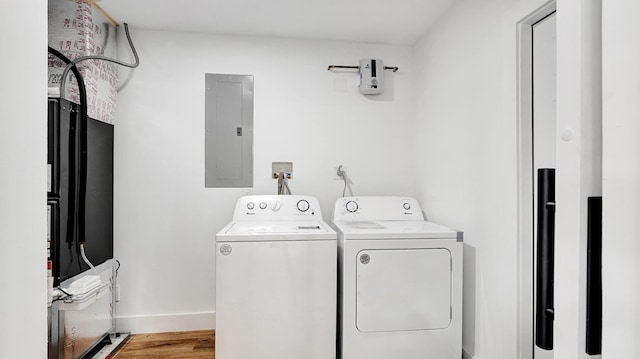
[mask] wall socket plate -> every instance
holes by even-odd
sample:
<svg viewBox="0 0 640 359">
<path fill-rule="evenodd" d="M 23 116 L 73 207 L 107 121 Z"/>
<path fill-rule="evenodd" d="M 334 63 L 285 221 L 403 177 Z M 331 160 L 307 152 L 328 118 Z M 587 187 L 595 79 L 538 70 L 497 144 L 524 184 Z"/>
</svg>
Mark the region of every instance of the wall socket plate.
<svg viewBox="0 0 640 359">
<path fill-rule="evenodd" d="M 291 162 L 272 162 L 272 177 L 273 179 L 277 179 L 280 173 L 284 173 L 286 178 L 288 179 L 292 179 L 292 169 L 293 163 Z"/>
</svg>

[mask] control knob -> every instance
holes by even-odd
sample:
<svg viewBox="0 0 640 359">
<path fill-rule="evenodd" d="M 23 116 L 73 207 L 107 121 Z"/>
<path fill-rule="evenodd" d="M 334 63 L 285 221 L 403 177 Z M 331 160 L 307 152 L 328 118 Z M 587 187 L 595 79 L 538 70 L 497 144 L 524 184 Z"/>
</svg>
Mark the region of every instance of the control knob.
<svg viewBox="0 0 640 359">
<path fill-rule="evenodd" d="M 309 202 L 305 200 L 301 200 L 297 202 L 297 209 L 302 212 L 306 212 L 310 207 Z"/>
<path fill-rule="evenodd" d="M 279 211 L 281 208 L 283 204 L 281 202 L 277 201 L 274 202 L 270 204 L 272 205 L 270 207 L 272 211 Z"/>
<path fill-rule="evenodd" d="M 353 213 L 357 211 L 358 210 L 358 206 L 357 202 L 353 201 L 348 201 L 345 206 L 347 211 L 351 213 Z"/>
</svg>

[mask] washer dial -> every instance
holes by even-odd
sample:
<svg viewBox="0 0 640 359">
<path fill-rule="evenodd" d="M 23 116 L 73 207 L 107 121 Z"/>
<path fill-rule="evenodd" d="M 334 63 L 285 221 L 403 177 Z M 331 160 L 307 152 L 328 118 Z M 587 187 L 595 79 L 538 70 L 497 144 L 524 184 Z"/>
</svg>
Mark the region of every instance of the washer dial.
<svg viewBox="0 0 640 359">
<path fill-rule="evenodd" d="M 270 207 L 272 211 L 279 211 L 282 207 L 283 204 L 281 202 L 277 201 L 271 203 Z"/>
<path fill-rule="evenodd" d="M 351 213 L 353 213 L 357 211 L 358 210 L 358 206 L 357 202 L 353 201 L 348 201 L 345 206 L 347 211 Z"/>
</svg>

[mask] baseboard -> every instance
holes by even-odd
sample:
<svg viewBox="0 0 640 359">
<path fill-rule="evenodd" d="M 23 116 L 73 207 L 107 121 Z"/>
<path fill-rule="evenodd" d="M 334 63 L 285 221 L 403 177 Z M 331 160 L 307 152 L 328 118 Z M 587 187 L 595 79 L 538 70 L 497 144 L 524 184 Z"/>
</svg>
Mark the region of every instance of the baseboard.
<svg viewBox="0 0 640 359">
<path fill-rule="evenodd" d="M 204 312 L 200 313 L 183 313 L 159 315 L 125 316 L 120 316 L 116 317 L 116 327 L 118 332 L 131 332 L 132 334 L 143 333 L 177 332 L 182 331 L 207 330 L 215 329 L 215 312 Z"/>
</svg>

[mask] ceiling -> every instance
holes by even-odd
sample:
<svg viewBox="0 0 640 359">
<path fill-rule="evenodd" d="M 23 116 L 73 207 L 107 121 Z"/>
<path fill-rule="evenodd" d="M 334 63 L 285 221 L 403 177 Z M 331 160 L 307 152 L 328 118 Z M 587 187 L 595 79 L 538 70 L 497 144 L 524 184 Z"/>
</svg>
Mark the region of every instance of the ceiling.
<svg viewBox="0 0 640 359">
<path fill-rule="evenodd" d="M 231 35 L 269 36 L 293 38 L 334 40 L 403 45 L 412 45 L 426 32 L 430 25 L 440 17 L 456 0 L 224 0 L 102 0 L 98 4 L 119 23 L 126 22 L 132 27 L 161 30 L 198 32 Z"/>
</svg>

